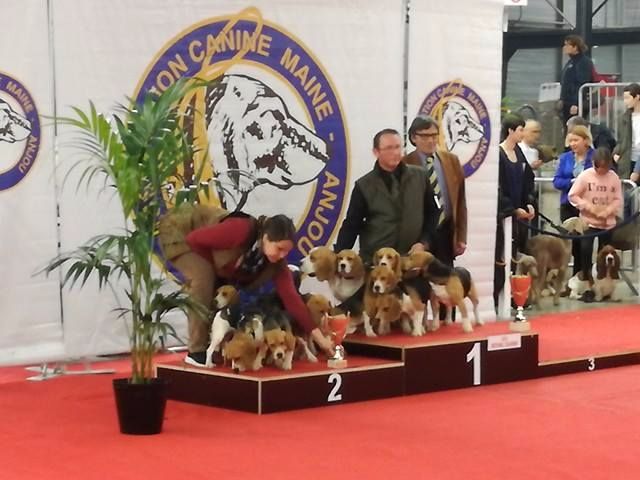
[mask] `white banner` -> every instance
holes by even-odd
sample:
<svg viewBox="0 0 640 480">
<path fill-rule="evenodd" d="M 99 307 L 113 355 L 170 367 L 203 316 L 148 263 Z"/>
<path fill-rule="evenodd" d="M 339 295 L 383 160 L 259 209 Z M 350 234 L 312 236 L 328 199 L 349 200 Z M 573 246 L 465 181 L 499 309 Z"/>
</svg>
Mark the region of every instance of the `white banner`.
<svg viewBox="0 0 640 480">
<path fill-rule="evenodd" d="M 492 295 L 497 198 L 498 154 L 500 119 L 502 28 L 503 0 L 411 0 L 410 12 L 408 66 L 408 123 L 419 113 L 429 114 L 440 121 L 441 145 L 456 154 L 464 165 L 468 213 L 468 250 L 458 263 L 469 268 L 481 295 L 481 316 L 486 319 L 495 318 Z"/>
<path fill-rule="evenodd" d="M 205 174 L 213 171 L 230 183 L 231 192 L 220 199 L 228 208 L 241 204 L 244 211 L 255 214 L 284 213 L 292 217 L 300 229 L 294 261 L 316 245 L 331 244 L 347 204 L 353 181 L 373 167 L 372 138 L 375 132 L 386 127 L 402 128 L 403 2 L 399 0 L 327 0 L 313 4 L 282 0 L 263 0 L 251 2 L 196 0 L 186 5 L 170 0 L 123 1 L 69 0 L 54 3 L 55 43 L 59 114 L 68 114 L 67 105 L 85 106 L 90 98 L 105 112 L 128 95 L 138 99 L 148 89 L 162 90 L 184 75 L 210 79 L 222 75 L 219 85 L 206 91 L 206 102 L 195 97 L 196 105 L 206 115 L 194 128 L 209 140 L 210 163 L 205 164 Z M 75 355 L 115 352 L 127 349 L 124 331 L 110 311 L 116 304 L 110 291 L 99 293 L 90 285 L 80 291 L 64 292 L 65 338 L 68 351 Z M 94 235 L 123 225 L 122 213 L 112 199 L 97 196 L 98 184 L 88 192 L 65 188 L 61 198 L 61 249 L 72 249 Z M 251 193 L 228 172 L 234 167 L 250 171 L 260 184 Z M 68 149 L 61 146 L 60 157 L 66 164 L 71 157 Z"/>
<path fill-rule="evenodd" d="M 0 36 L 0 246 L 0 364 L 15 364 L 64 358 L 58 280 L 57 274 L 47 278 L 43 275 L 33 276 L 46 262 L 57 254 L 56 202 L 53 169 L 53 130 L 42 115 L 51 115 L 53 110 L 46 3 L 40 0 L 25 0 L 20 2 L 1 2 L 0 7 L 1 28 Z"/>
</svg>

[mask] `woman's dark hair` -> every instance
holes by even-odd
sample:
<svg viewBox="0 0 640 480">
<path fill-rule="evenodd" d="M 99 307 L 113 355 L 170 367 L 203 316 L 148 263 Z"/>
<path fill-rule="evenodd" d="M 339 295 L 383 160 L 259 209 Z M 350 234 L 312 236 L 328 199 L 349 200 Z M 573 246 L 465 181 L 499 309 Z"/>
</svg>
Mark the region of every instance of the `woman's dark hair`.
<svg viewBox="0 0 640 480">
<path fill-rule="evenodd" d="M 275 242 L 286 240 L 290 240 L 291 242 L 295 242 L 296 228 L 292 220 L 288 216 L 281 214 L 270 217 L 260 217 L 259 222 L 261 225 L 261 233 L 266 234 L 269 240 Z"/>
<path fill-rule="evenodd" d="M 578 35 L 572 35 L 565 36 L 564 42 L 569 44 L 575 47 L 577 47 L 578 51 L 582 54 L 586 53 L 588 51 L 588 47 L 584 41 L 583 38 Z"/>
<path fill-rule="evenodd" d="M 624 87 L 623 92 L 628 92 L 631 96 L 635 98 L 635 97 L 640 96 L 640 84 L 636 83 L 632 83 Z"/>
<path fill-rule="evenodd" d="M 501 132 L 501 141 L 507 138 L 510 129 L 515 131 L 519 126 L 525 127 L 525 121 L 523 117 L 517 114 L 513 113 L 509 113 L 504 116 L 502 121 Z"/>
<path fill-rule="evenodd" d="M 613 160 L 611 152 L 608 148 L 604 147 L 600 147 L 595 150 L 592 158 L 593 168 L 606 167 L 611 168 L 613 164 Z"/>
</svg>

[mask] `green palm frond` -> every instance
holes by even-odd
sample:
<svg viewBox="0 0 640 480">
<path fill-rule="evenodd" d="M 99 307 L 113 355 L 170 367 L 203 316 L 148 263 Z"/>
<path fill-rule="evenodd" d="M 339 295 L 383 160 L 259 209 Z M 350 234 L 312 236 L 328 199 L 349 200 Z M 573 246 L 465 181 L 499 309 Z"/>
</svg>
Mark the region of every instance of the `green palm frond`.
<svg viewBox="0 0 640 480">
<path fill-rule="evenodd" d="M 152 269 L 157 221 L 164 206 L 162 193 L 178 174 L 179 166 L 191 163 L 197 151 L 183 125 L 188 125 L 185 116 L 201 113 L 180 110 L 180 102 L 192 89 L 207 86 L 202 81 L 182 79 L 160 94 L 148 93 L 139 104 L 128 98 L 128 103 L 119 106 L 116 114 L 109 117 L 99 112 L 93 102 L 89 102 L 88 109 L 73 108 L 73 116 L 55 118 L 59 124 L 70 127 L 76 135 L 70 143 L 83 156 L 70 167 L 65 179 L 65 184 L 71 172 L 79 169 L 77 192 L 83 186 L 88 188 L 101 178 L 103 190 L 112 190 L 117 193 L 127 227 L 120 234 L 104 234 L 93 238 L 72 252 L 62 253 L 50 261 L 42 270 L 47 275 L 59 268 L 63 269 L 62 282 L 63 286 L 84 286 L 95 274 L 100 289 L 114 282 L 125 280 L 128 305 L 116 309 L 116 318 L 126 318 L 130 325 L 129 333 L 132 356 L 132 381 L 137 383 L 146 381 L 154 375 L 151 360 L 160 340 L 177 334 L 171 325 L 163 320 L 171 311 L 194 311 L 205 317 L 208 309 L 195 301 L 183 290 L 168 291 L 164 271 L 159 276 Z M 202 191 L 209 191 L 209 185 L 200 182 L 202 169 L 195 173 L 195 184 L 185 188 L 190 194 L 173 200 L 195 202 Z"/>
</svg>

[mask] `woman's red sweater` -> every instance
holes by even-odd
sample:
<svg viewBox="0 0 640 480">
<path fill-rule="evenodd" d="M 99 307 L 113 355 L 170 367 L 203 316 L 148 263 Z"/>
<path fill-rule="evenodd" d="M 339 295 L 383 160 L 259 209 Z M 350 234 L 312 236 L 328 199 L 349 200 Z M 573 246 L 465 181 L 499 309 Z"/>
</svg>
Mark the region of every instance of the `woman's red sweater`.
<svg viewBox="0 0 640 480">
<path fill-rule="evenodd" d="M 246 245 L 253 232 L 252 220 L 245 217 L 231 217 L 215 225 L 194 230 L 187 235 L 186 240 L 192 250 L 207 260 L 212 262 L 212 251 L 233 249 Z M 276 292 L 284 305 L 285 309 L 302 328 L 308 333 L 316 327 L 307 308 L 295 287 L 291 271 L 287 267 L 278 269 L 273 277 Z M 236 262 L 232 262 L 223 266 L 220 272 L 221 277 L 230 281 L 237 281 L 242 284 L 246 284 L 254 280 L 255 276 L 241 274 L 237 269 Z"/>
</svg>

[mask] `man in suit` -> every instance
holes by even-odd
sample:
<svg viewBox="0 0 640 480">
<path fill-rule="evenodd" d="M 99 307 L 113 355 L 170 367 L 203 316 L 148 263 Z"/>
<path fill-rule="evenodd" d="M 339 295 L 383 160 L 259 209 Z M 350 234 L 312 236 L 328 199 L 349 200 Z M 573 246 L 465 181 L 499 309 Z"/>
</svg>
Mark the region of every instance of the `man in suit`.
<svg viewBox="0 0 640 480">
<path fill-rule="evenodd" d="M 405 164 L 423 166 L 427 171 L 430 183 L 434 192 L 434 198 L 439 209 L 436 229 L 433 240 L 430 245 L 430 249 L 436 258 L 452 267 L 454 259 L 465 252 L 467 244 L 467 214 L 464 172 L 457 156 L 442 149 L 438 149 L 439 127 L 437 123 L 433 118 L 421 115 L 414 119 L 409 129 L 409 141 L 417 148 L 403 158 Z"/>
</svg>

